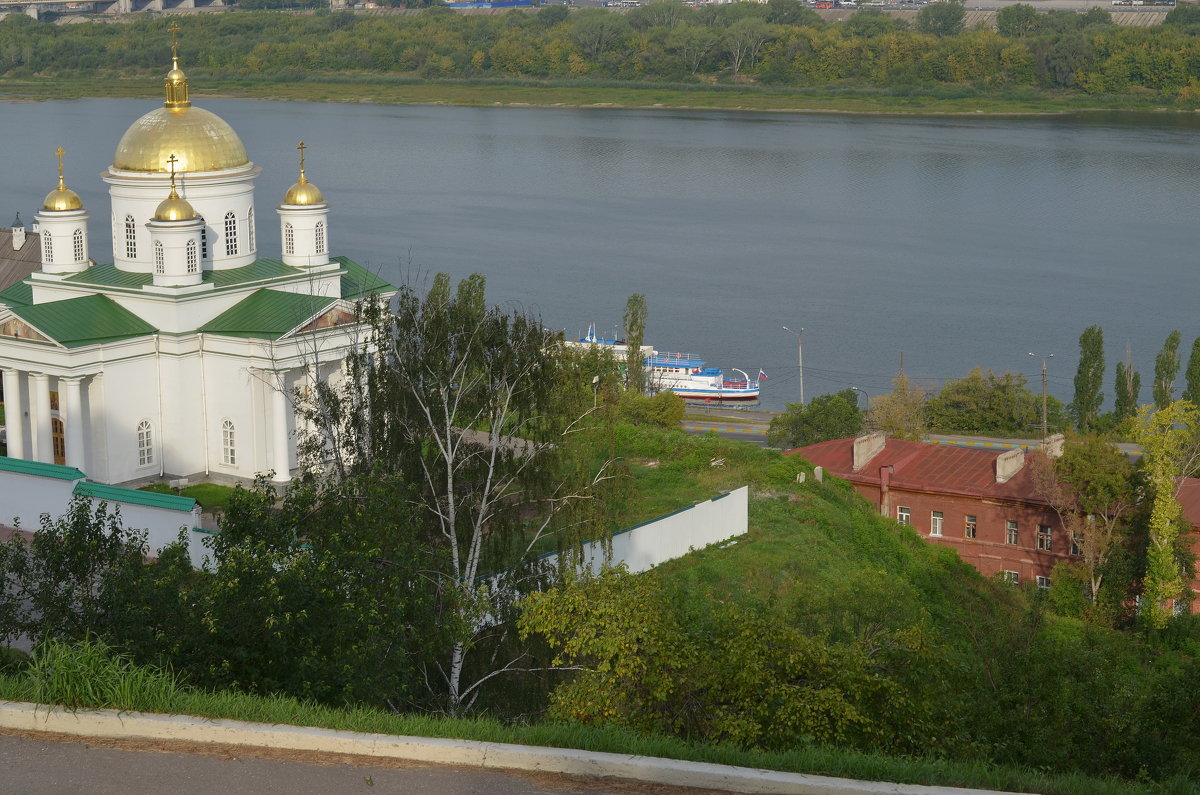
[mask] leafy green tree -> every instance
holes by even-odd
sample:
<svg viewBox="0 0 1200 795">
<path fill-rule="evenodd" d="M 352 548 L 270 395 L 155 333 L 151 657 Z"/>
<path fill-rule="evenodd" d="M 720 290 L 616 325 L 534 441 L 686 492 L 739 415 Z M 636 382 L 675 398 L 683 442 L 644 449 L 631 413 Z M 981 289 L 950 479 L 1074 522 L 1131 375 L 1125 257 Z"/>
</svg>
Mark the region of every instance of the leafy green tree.
<svg viewBox="0 0 1200 795">
<path fill-rule="evenodd" d="M 1039 31 L 1039 14 L 1033 6 L 1025 3 L 1018 3 L 1001 8 L 996 15 L 997 28 L 1000 34 L 1012 38 L 1018 38 L 1033 35 Z"/>
<path fill-rule="evenodd" d="M 1186 386 L 1182 398 L 1190 402 L 1194 405 L 1200 406 L 1200 336 L 1193 343 L 1185 375 Z"/>
<path fill-rule="evenodd" d="M 1178 479 L 1193 474 L 1200 458 L 1200 410 L 1190 402 L 1180 400 L 1155 411 L 1148 405 L 1139 412 L 1136 439 L 1143 451 L 1142 464 L 1153 498 L 1148 527 L 1148 542 L 1146 570 L 1143 581 L 1144 615 L 1148 625 L 1156 629 L 1163 629 L 1171 617 L 1175 605 L 1189 600 L 1190 590 L 1184 576 L 1187 562 L 1180 560 L 1179 539 L 1190 532 L 1177 497 Z"/>
<path fill-rule="evenodd" d="M 1163 25 L 1181 26 L 1200 25 L 1200 6 L 1195 4 L 1183 3 L 1179 3 L 1168 12 L 1163 21 Z"/>
<path fill-rule="evenodd" d="M 1166 409 L 1174 400 L 1175 382 L 1181 366 L 1181 359 L 1178 349 L 1181 339 L 1180 331 L 1175 330 L 1168 335 L 1155 360 L 1155 378 L 1152 390 L 1153 399 L 1156 406 L 1160 409 Z"/>
<path fill-rule="evenodd" d="M 668 51 L 680 58 L 688 72 L 694 75 L 702 68 L 719 46 L 721 39 L 720 33 L 709 27 L 696 25 L 684 25 L 672 29 L 665 39 L 665 45 Z"/>
<path fill-rule="evenodd" d="M 1118 423 L 1136 416 L 1138 408 L 1138 398 L 1140 391 L 1140 373 L 1132 369 L 1132 365 L 1124 362 L 1118 362 L 1116 368 L 1114 418 Z"/>
<path fill-rule="evenodd" d="M 957 35 L 963 31 L 965 15 L 965 9 L 962 0 L 941 0 L 923 6 L 917 15 L 916 25 L 919 32 L 944 37 Z"/>
<path fill-rule="evenodd" d="M 626 390 L 621 394 L 618 404 L 620 418 L 636 424 L 675 428 L 682 422 L 685 412 L 685 406 L 683 400 L 669 390 L 660 391 L 651 397 L 631 390 Z"/>
<path fill-rule="evenodd" d="M 486 661 L 505 637 L 505 620 L 516 594 L 529 589 L 539 574 L 539 554 L 550 549 L 576 553 L 585 539 L 600 538 L 610 529 L 610 490 L 620 482 L 600 422 L 606 413 L 593 411 L 592 376 L 562 354 L 561 337 L 546 330 L 538 317 L 487 306 L 483 276 L 467 277 L 452 292 L 449 277 L 440 273 L 424 296 L 409 286 L 401 287 L 388 305 L 373 303 L 361 307 L 371 333 L 347 359 L 347 378 L 335 389 L 318 389 L 306 414 L 322 436 L 306 449 L 329 456 L 337 478 L 387 476 L 411 487 L 409 530 L 430 545 L 432 563 L 421 575 L 437 592 L 434 617 L 449 638 L 440 659 L 425 661 L 425 676 L 446 711 L 458 715 L 472 708 L 482 686 L 500 673 L 522 669 L 526 659 L 518 653 L 491 669 L 468 658 Z"/>
<path fill-rule="evenodd" d="M 871 399 L 866 424 L 870 429 L 884 432 L 889 437 L 917 441 L 924 437 L 926 430 L 924 412 L 925 392 L 910 381 L 902 370 L 894 380 L 892 392 Z"/>
<path fill-rule="evenodd" d="M 1041 398 L 1029 391 L 1023 374 L 1005 373 L 999 376 L 990 371 L 974 368 L 962 379 L 947 381 L 938 393 L 925 402 L 925 417 L 930 427 L 939 432 L 1003 436 L 1019 436 L 1027 434 L 1034 425 L 1041 424 Z M 1061 404 L 1054 400 L 1050 423 L 1053 428 L 1061 426 Z"/>
<path fill-rule="evenodd" d="M 1091 7 L 1079 17 L 1080 28 L 1086 29 L 1091 26 L 1105 25 L 1107 26 L 1113 24 L 1111 13 L 1105 9 L 1100 7 Z"/>
<path fill-rule="evenodd" d="M 840 25 L 843 35 L 847 38 L 873 38 L 901 29 L 900 20 L 890 16 L 881 9 L 877 8 L 865 8 L 858 11 Z"/>
<path fill-rule="evenodd" d="M 628 352 L 625 364 L 627 372 L 627 382 L 630 390 L 640 395 L 646 392 L 646 385 L 644 359 L 641 350 L 644 343 L 644 336 L 647 311 L 644 294 L 633 294 L 628 298 L 624 316 L 625 340 Z"/>
<path fill-rule="evenodd" d="M 640 30 L 656 27 L 672 29 L 689 21 L 693 12 L 679 0 L 651 0 L 643 5 L 630 11 L 626 16 L 631 27 Z"/>
<path fill-rule="evenodd" d="M 1094 325 L 1086 329 L 1079 338 L 1080 359 L 1074 381 L 1075 393 L 1071 408 L 1077 426 L 1081 432 L 1086 433 L 1093 429 L 1104 399 L 1101 391 L 1105 369 L 1102 328 Z"/>
<path fill-rule="evenodd" d="M 739 20 L 730 25 L 724 37 L 725 50 L 729 57 L 733 73 L 738 75 L 744 67 L 753 68 L 764 45 L 777 35 L 775 27 L 755 17 L 748 17 Z"/>
<path fill-rule="evenodd" d="M 771 446 L 785 449 L 799 447 L 832 439 L 857 437 L 863 429 L 863 416 L 858 406 L 858 393 L 851 388 L 836 393 L 817 396 L 807 404 L 789 403 L 785 412 L 772 418 L 767 435 L 767 443 Z"/>
<path fill-rule="evenodd" d="M 570 35 L 573 42 L 587 58 L 596 58 L 615 45 L 630 32 L 629 22 L 621 15 L 611 13 L 603 9 L 584 8 L 573 14 Z"/>
<path fill-rule="evenodd" d="M 769 24 L 813 27 L 823 25 L 824 21 L 816 11 L 799 0 L 768 0 L 766 20 Z"/>
</svg>

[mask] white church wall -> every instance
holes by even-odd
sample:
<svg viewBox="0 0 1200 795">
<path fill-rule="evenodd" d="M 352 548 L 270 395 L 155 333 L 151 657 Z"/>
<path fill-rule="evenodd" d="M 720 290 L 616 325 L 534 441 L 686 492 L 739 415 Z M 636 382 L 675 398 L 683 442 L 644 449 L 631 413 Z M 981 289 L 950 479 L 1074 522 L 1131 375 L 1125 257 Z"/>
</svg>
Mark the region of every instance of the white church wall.
<svg viewBox="0 0 1200 795">
<path fill-rule="evenodd" d="M 159 475 L 162 462 L 162 425 L 159 402 L 161 387 L 156 359 L 152 357 L 140 357 L 112 363 L 106 367 L 108 383 L 102 429 L 107 436 L 109 473 L 106 481 L 116 483 Z M 148 421 L 153 432 L 153 461 L 145 465 L 139 464 L 138 438 L 137 427 L 143 420 Z"/>
<path fill-rule="evenodd" d="M 39 528 L 42 514 L 50 514 L 53 518 L 61 515 L 69 504 L 74 484 L 84 476 L 80 472 L 63 467 L 54 467 L 53 471 L 59 476 L 32 475 L 19 472 L 0 470 L 0 523 L 32 531 Z"/>
<path fill-rule="evenodd" d="M 92 430 L 88 437 L 88 446 L 85 470 L 92 473 L 94 478 L 101 482 L 111 482 L 109 475 L 109 448 L 105 408 L 105 374 L 101 373 L 85 380 L 83 389 L 85 414 L 88 419 L 88 428 Z"/>
<path fill-rule="evenodd" d="M 205 355 L 205 371 L 210 384 L 217 386 L 207 390 L 207 402 L 209 463 L 211 470 L 233 477 L 252 478 L 260 469 L 257 465 L 253 442 L 255 420 L 253 394 L 258 386 L 259 374 L 245 366 L 245 362 L 225 356 Z M 233 424 L 234 438 L 234 462 L 225 461 L 223 424 L 227 420 Z"/>
</svg>

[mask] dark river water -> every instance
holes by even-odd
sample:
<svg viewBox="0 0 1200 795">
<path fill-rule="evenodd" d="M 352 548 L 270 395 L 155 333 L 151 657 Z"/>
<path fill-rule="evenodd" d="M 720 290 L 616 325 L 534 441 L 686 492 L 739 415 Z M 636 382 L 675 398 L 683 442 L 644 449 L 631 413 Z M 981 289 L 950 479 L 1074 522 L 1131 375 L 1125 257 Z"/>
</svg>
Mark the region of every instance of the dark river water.
<svg viewBox="0 0 1200 795">
<path fill-rule="evenodd" d="M 631 293 L 645 293 L 650 313 L 646 341 L 662 350 L 696 352 L 718 366 L 767 371 L 763 406 L 777 409 L 798 397 L 796 338 L 780 327 L 803 328 L 806 397 L 856 385 L 873 396 L 887 390 L 903 353 L 906 372 L 931 388 L 976 366 L 1025 373 L 1040 390 L 1040 363 L 1027 353 L 1052 353 L 1050 391 L 1069 401 L 1081 330 L 1102 324 L 1107 345 L 1106 402 L 1111 403 L 1113 369 L 1129 341 L 1148 396 L 1155 354 L 1170 329 L 1182 330 L 1184 358 L 1200 328 L 1197 318 L 1200 168 L 1200 117 L 1170 115 L 1059 117 L 1031 119 L 929 119 L 675 111 L 414 107 L 199 99 L 196 103 L 221 115 L 239 131 L 253 160 L 264 168 L 257 189 L 260 255 L 279 256 L 278 225 L 271 211 L 295 177 L 297 140 L 308 143 L 308 173 L 331 203 L 331 247 L 394 280 L 426 278 L 432 272 L 487 275 L 491 300 L 535 309 L 548 325 L 576 335 L 591 323 L 611 334 Z M 91 211 L 92 257 L 110 262 L 108 197 L 99 178 L 125 128 L 156 101 L 90 100 L 0 105 L 0 224 L 19 211 L 27 223 L 56 179 L 54 148 L 67 149 L 67 179 Z"/>
</svg>

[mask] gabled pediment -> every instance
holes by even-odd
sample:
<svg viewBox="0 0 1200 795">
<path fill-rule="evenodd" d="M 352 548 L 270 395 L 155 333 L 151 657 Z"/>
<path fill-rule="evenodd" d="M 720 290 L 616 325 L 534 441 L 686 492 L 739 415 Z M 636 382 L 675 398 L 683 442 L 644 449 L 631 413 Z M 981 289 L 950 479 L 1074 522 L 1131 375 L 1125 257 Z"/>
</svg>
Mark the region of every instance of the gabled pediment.
<svg viewBox="0 0 1200 795">
<path fill-rule="evenodd" d="M 28 340 L 39 342 L 51 342 L 50 339 L 19 318 L 13 315 L 4 316 L 0 315 L 0 337 Z"/>
<path fill-rule="evenodd" d="M 346 307 L 342 306 L 334 306 L 321 314 L 308 323 L 291 333 L 302 333 L 316 331 L 340 326 L 356 324 L 357 320 L 355 313 Z"/>
</svg>

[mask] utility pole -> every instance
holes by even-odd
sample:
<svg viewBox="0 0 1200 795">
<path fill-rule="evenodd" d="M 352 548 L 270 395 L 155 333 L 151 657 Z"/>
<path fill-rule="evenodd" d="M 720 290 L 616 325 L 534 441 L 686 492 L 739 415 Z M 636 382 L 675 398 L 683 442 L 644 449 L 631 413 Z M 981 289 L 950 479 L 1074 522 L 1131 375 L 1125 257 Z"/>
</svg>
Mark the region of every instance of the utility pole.
<svg viewBox="0 0 1200 795">
<path fill-rule="evenodd" d="M 794 331 L 784 325 L 782 329 L 796 336 L 798 348 L 798 362 L 799 384 L 800 405 L 804 406 L 804 391 L 803 378 L 804 374 L 803 367 L 803 355 L 802 340 L 803 326 L 798 332 Z"/>
<path fill-rule="evenodd" d="M 1053 357 L 1053 353 L 1044 355 L 1031 352 L 1027 355 L 1042 359 L 1042 421 L 1041 425 L 1043 443 L 1048 436 L 1047 392 L 1047 360 Z"/>
</svg>

